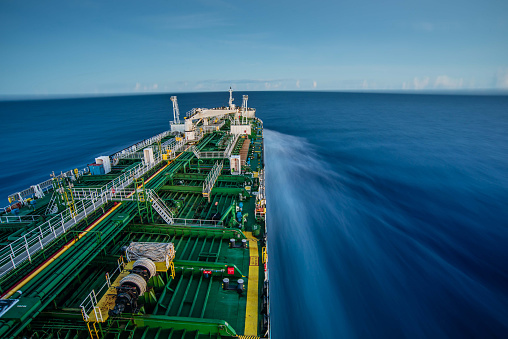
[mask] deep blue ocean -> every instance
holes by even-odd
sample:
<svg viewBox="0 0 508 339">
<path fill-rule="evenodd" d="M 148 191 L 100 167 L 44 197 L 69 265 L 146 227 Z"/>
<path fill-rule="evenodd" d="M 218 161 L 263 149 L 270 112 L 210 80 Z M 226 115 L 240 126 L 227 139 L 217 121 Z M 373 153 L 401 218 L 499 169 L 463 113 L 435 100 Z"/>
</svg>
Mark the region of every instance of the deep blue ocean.
<svg viewBox="0 0 508 339">
<path fill-rule="evenodd" d="M 314 92 L 236 92 L 236 103 L 241 105 L 241 94 L 249 94 L 249 106 L 257 108 L 257 116 L 264 120 L 268 205 L 272 335 L 274 339 L 291 338 L 508 338 L 508 96 L 428 95 Z M 97 156 L 108 155 L 133 143 L 168 129 L 172 113 L 170 95 L 130 96 L 0 102 L 2 156 L 0 160 L 0 205 L 7 205 L 7 195 L 49 178 L 51 172 L 83 167 Z M 228 92 L 177 94 L 182 114 L 193 107 L 213 107 L 227 104 Z"/>
</svg>

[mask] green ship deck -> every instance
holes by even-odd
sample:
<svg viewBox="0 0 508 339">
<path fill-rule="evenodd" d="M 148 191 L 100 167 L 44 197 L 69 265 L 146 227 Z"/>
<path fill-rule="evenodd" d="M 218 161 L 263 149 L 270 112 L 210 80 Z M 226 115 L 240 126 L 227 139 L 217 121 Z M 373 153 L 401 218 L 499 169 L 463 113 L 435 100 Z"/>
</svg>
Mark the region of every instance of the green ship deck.
<svg viewBox="0 0 508 339">
<path fill-rule="evenodd" d="M 229 338 L 264 338 L 269 336 L 269 310 L 265 212 L 263 142 L 263 126 L 252 108 L 247 109 L 245 95 L 243 108 L 234 107 L 230 95 L 230 106 L 226 108 L 192 110 L 181 124 L 175 96 L 173 98 L 175 118 L 171 125 L 172 130 L 143 141 L 111 156 L 99 158 L 88 170 L 67 172 L 9 197 L 10 205 L 0 213 L 0 304 L 0 338 Z M 157 273 L 146 279 L 146 291 L 137 296 L 137 303 L 127 304 L 126 311 L 111 313 L 116 304 L 121 303 L 122 279 L 137 272 L 125 251 L 130 244 L 172 244 L 175 257 L 154 263 Z"/>
</svg>

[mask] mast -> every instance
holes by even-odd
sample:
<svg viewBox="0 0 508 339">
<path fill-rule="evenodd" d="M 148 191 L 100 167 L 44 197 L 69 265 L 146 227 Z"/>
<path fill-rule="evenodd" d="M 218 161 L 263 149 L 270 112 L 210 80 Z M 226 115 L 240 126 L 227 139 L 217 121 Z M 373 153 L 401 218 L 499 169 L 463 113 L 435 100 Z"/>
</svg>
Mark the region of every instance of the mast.
<svg viewBox="0 0 508 339">
<path fill-rule="evenodd" d="M 234 98 L 232 97 L 232 93 L 233 91 L 231 87 L 230 87 L 229 91 L 230 95 L 229 102 L 229 108 L 231 109 L 235 109 L 235 105 L 233 104 Z"/>
<path fill-rule="evenodd" d="M 180 112 L 179 114 L 179 109 L 177 101 L 177 97 L 175 96 L 171 96 L 171 100 L 173 104 L 173 111 L 174 117 L 173 124 L 180 124 L 180 120 L 179 118 Z"/>
</svg>

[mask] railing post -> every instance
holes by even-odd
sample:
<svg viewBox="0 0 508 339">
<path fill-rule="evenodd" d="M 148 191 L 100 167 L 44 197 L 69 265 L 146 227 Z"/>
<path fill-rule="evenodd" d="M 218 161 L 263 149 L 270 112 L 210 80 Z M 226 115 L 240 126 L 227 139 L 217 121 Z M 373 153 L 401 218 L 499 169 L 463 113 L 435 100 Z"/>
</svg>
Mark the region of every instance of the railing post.
<svg viewBox="0 0 508 339">
<path fill-rule="evenodd" d="M 31 263 L 31 257 L 29 251 L 28 243 L 26 237 L 26 235 L 24 235 L 25 245 L 29 260 Z"/>
<path fill-rule="evenodd" d="M 12 243 L 10 243 L 9 246 L 11 250 L 13 258 L 14 256 L 15 258 L 15 255 L 12 247 Z"/>
<path fill-rule="evenodd" d="M 88 319 L 88 315 L 86 314 L 86 310 L 84 306 L 79 306 L 81 307 L 84 320 L 87 321 Z"/>
<path fill-rule="evenodd" d="M 90 299 L 90 301 L 92 308 L 92 310 L 95 306 L 93 298 L 93 294 L 94 290 L 92 290 L 89 295 Z"/>
<path fill-rule="evenodd" d="M 14 269 L 16 269 L 16 265 L 13 257 L 11 256 L 13 255 L 9 255 L 11 259 L 12 263 Z"/>
<path fill-rule="evenodd" d="M 42 250 L 44 248 L 43 245 L 42 241 L 40 236 L 38 237 L 41 248 Z"/>
<path fill-rule="evenodd" d="M 95 292 L 96 291 L 92 290 L 94 301 L 95 299 L 95 304 L 93 305 L 97 305 L 97 301 Z"/>
</svg>

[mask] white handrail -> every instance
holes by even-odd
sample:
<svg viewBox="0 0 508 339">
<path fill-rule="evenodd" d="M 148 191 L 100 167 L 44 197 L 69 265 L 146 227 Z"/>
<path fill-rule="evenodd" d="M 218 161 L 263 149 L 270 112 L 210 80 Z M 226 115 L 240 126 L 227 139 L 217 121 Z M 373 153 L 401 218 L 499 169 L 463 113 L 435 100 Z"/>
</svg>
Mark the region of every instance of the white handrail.
<svg viewBox="0 0 508 339">
<path fill-rule="evenodd" d="M 203 184 L 203 189 L 202 191 L 203 195 L 209 195 L 216 181 L 222 170 L 223 166 L 223 162 L 221 161 L 217 161 L 214 165 L 214 166 L 207 176 Z"/>
<path fill-rule="evenodd" d="M 143 175 L 156 166 L 162 161 L 162 157 L 158 156 L 155 162 L 146 164 L 142 162 L 104 186 L 92 196 L 90 200 L 86 199 L 80 204 L 75 204 L 75 211 L 68 208 L 44 223 L 39 227 L 29 232 L 24 236 L 24 240 L 18 239 L 9 244 L 12 253 L 8 252 L 5 246 L 0 252 L 4 252 L 0 256 L 0 277 L 6 274 L 18 265 L 27 260 L 31 260 L 31 256 L 40 250 L 46 245 L 59 237 L 101 206 L 111 200 L 116 194 L 121 192 L 137 178 Z M 74 188 L 73 191 L 78 196 L 85 190 Z"/>
</svg>

